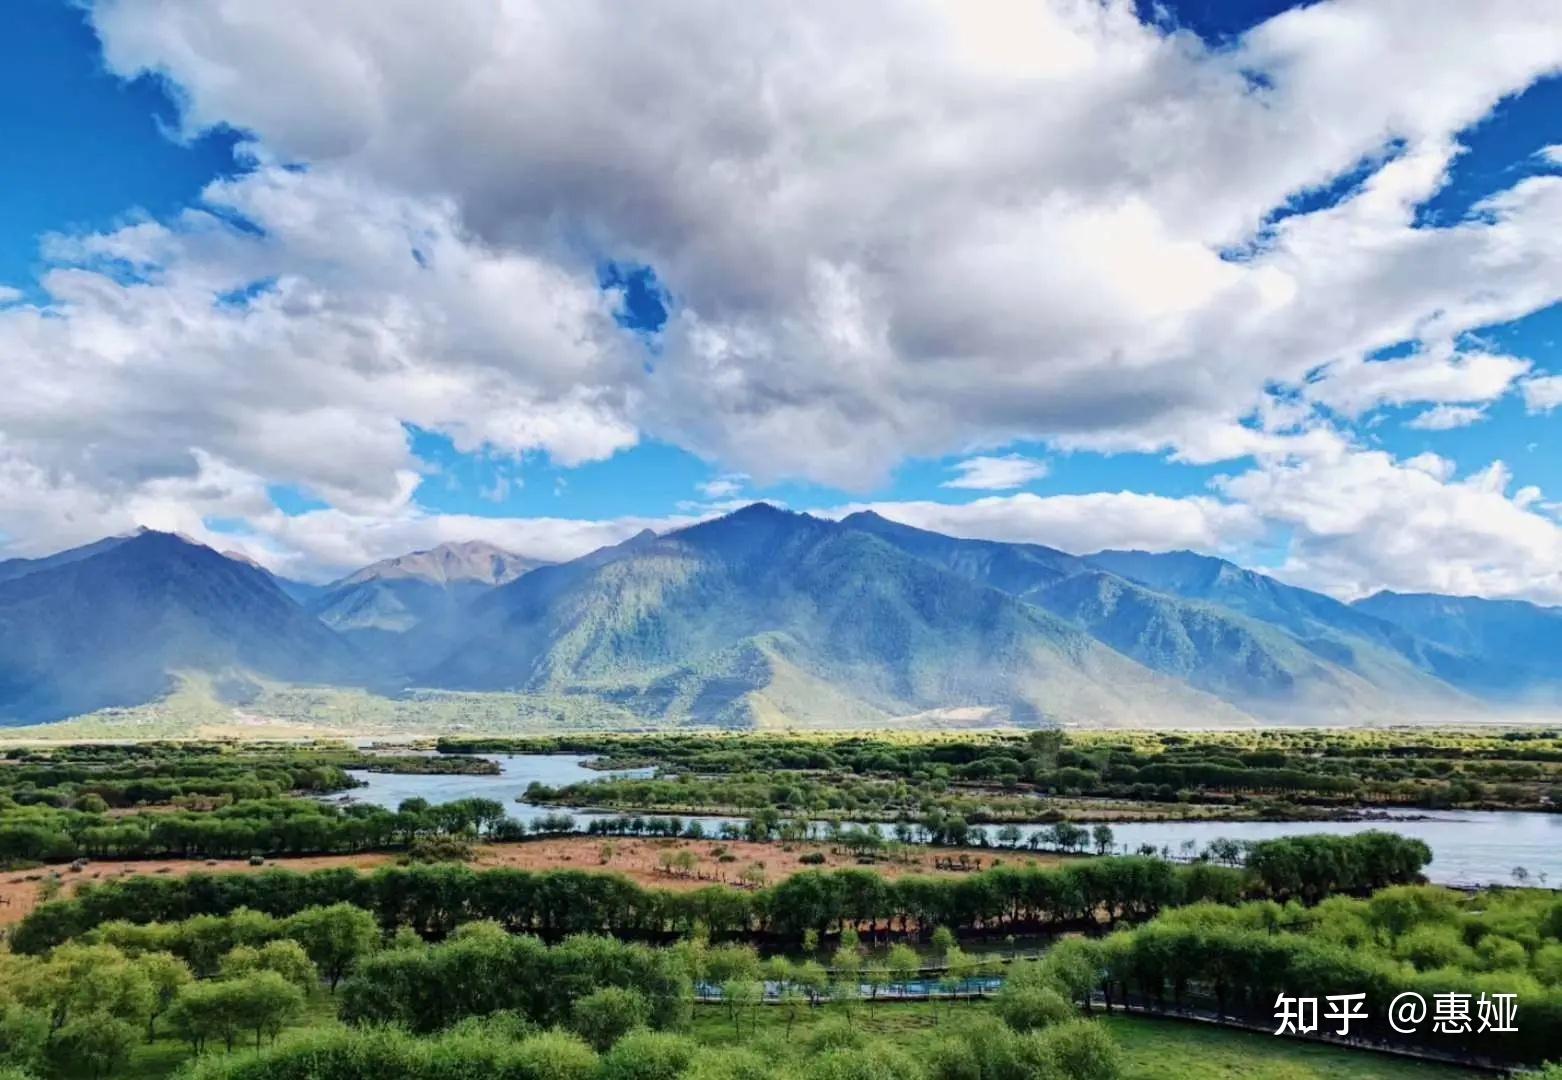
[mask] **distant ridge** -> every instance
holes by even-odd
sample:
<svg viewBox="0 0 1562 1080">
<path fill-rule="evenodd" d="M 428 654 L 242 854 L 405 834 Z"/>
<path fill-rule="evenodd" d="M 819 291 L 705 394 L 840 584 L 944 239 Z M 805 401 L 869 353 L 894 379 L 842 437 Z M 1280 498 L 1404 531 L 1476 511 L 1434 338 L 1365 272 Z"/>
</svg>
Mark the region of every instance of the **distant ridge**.
<svg viewBox="0 0 1562 1080">
<path fill-rule="evenodd" d="M 1206 695 L 1159 676 L 1040 609 L 911 556 L 860 529 L 758 503 L 656 539 L 642 538 L 577 572 L 570 565 L 526 576 L 488 596 L 474 609 L 475 635 L 429 674 L 428 684 L 465 688 L 597 693 L 651 716 L 735 726 L 784 717 L 802 723 L 827 723 L 832 715 L 888 717 L 958 704 L 989 706 L 1020 722 L 1064 722 L 1121 725 L 1152 714 L 1180 724 L 1245 723 L 1248 718 Z"/>
<path fill-rule="evenodd" d="M 1561 711 L 1562 610 L 1514 601 L 1382 593 L 1351 605 L 1196 552 L 1106 551 L 1084 557 L 1044 546 L 955 538 L 861 512 L 836 522 L 760 503 L 662 536 L 649 530 L 566 563 L 544 564 L 482 542 L 452 543 L 377 562 L 324 587 L 281 580 L 235 552 L 223 554 L 175 535 L 142 530 L 44 557 L 0 561 L 0 724 L 43 720 L 158 699 L 182 675 L 241 692 L 256 681 L 398 690 L 510 691 L 549 700 L 578 695 L 645 723 L 859 727 L 955 716 L 982 723 L 1162 726 L 1445 721 L 1500 716 L 1503 709 Z"/>
<path fill-rule="evenodd" d="M 1401 630 L 1471 660 L 1467 667 L 1453 673 L 1452 677 L 1491 694 L 1509 698 L 1535 697 L 1555 699 L 1562 688 L 1562 608 L 1546 607 L 1519 600 L 1382 592 L 1355 602 L 1354 609 L 1396 625 Z"/>
<path fill-rule="evenodd" d="M 172 534 L 145 531 L 58 562 L 0 584 L 0 708 L 13 720 L 58 718 L 111 705 L 137 704 L 165 693 L 173 673 L 182 670 L 247 673 L 300 682 L 332 682 L 356 679 L 368 666 L 363 657 L 284 594 L 265 572 Z"/>
<path fill-rule="evenodd" d="M 1107 552 L 1085 558 L 1037 545 L 958 539 L 890 522 L 874 514 L 855 514 L 843 520 L 846 526 L 867 529 L 906 550 L 1041 606 L 1153 670 L 1183 680 L 1260 717 L 1273 720 L 1379 718 L 1401 711 L 1408 698 L 1442 710 L 1469 704 L 1451 688 L 1377 646 L 1377 638 L 1394 630 L 1374 624 L 1367 639 L 1351 642 L 1350 635 L 1321 630 L 1305 612 L 1339 610 L 1364 625 L 1368 620 L 1329 598 L 1299 590 L 1219 560 L 1182 552 L 1166 554 Z M 1222 595 L 1228 605 L 1211 600 Z"/>
</svg>

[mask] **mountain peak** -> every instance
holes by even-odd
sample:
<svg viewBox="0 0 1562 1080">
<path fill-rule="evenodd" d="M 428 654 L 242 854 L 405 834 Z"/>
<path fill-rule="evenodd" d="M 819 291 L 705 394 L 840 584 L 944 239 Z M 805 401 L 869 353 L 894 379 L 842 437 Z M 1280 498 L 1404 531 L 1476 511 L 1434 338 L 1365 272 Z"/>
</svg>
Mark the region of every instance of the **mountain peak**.
<svg viewBox="0 0 1562 1080">
<path fill-rule="evenodd" d="M 755 501 L 725 515 L 726 519 L 733 520 L 764 519 L 768 518 L 773 519 L 802 516 L 786 509 L 765 501 Z"/>
<path fill-rule="evenodd" d="M 486 541 L 473 540 L 446 543 L 374 563 L 341 580 L 337 585 L 346 586 L 377 580 L 416 580 L 443 586 L 459 582 L 473 582 L 490 585 L 504 584 L 543 564 L 508 551 Z"/>
</svg>

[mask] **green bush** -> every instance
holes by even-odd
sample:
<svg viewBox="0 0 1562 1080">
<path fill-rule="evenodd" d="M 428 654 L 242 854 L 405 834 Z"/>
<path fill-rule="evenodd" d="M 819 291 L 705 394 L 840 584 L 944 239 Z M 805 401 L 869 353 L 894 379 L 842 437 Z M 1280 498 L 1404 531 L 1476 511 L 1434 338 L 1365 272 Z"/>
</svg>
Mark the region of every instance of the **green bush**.
<svg viewBox="0 0 1562 1080">
<path fill-rule="evenodd" d="M 607 986 L 593 991 L 577 999 L 572 1006 L 570 1025 L 573 1031 L 599 1051 L 605 1051 L 629 1032 L 646 1024 L 650 1015 L 649 1003 L 643 995 L 634 990 L 615 986 Z"/>
<path fill-rule="evenodd" d="M 1048 986 L 1023 985 L 1006 987 L 997 995 L 994 1005 L 996 1015 L 1011 1029 L 1017 1032 L 1037 1030 L 1072 1019 L 1076 1015 L 1074 1007 L 1056 990 Z"/>
</svg>

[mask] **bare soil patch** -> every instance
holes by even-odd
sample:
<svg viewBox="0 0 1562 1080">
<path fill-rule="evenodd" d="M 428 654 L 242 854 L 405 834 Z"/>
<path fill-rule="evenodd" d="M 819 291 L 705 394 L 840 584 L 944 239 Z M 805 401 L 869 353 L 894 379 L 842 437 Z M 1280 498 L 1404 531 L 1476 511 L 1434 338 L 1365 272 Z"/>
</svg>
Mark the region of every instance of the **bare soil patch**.
<svg viewBox="0 0 1562 1080">
<path fill-rule="evenodd" d="M 996 862 L 1050 866 L 1062 861 L 1054 855 L 987 849 L 911 848 L 907 860 L 860 863 L 851 853 L 824 843 L 794 844 L 574 836 L 504 844 L 480 845 L 469 865 L 478 868 L 503 867 L 530 870 L 569 869 L 622 874 L 642 885 L 676 889 L 692 889 L 716 885 L 751 887 L 756 875 L 744 871 L 759 866 L 764 883 L 773 884 L 803 870 L 863 867 L 894 879 L 908 874 L 955 875 L 989 868 Z M 199 872 L 259 872 L 270 867 L 302 871 L 344 866 L 368 869 L 396 862 L 397 852 L 270 859 L 257 868 L 244 860 L 192 860 L 170 859 L 93 861 L 77 872 L 63 865 L 0 873 L 0 927 L 18 922 L 40 902 L 41 887 L 50 874 L 59 875 L 62 896 L 69 896 L 80 882 L 102 882 L 134 874 L 183 875 Z M 663 862 L 664 853 L 691 852 L 694 865 L 670 871 Z M 805 864 L 800 860 L 811 853 L 823 855 L 823 863 Z"/>
</svg>

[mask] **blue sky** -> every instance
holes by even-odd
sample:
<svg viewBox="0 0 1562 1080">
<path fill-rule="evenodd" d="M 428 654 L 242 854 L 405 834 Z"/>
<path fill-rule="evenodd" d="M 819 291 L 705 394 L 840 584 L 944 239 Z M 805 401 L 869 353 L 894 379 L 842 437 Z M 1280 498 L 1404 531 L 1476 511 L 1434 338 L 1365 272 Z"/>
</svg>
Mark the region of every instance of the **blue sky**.
<svg viewBox="0 0 1562 1080">
<path fill-rule="evenodd" d="M 843 247 L 827 209 L 690 203 L 656 186 L 673 163 L 605 134 L 613 123 L 568 100 L 600 137 L 566 149 L 558 131 L 539 136 L 516 111 L 449 102 L 437 122 L 399 113 L 427 73 L 390 55 L 377 85 L 408 92 L 377 103 L 291 32 L 371 47 L 344 15 L 312 28 L 185 24 L 150 5 L 126 2 L 107 12 L 56 0 L 17 0 L 0 41 L 1 284 L 51 330 L 65 322 L 89 361 L 36 364 L 45 399 L 81 396 L 72 424 L 0 415 L 35 493 L 0 509 L 0 531 L 18 551 L 57 545 L 138 515 L 200 526 L 279 566 L 321 576 L 390 545 L 490 529 L 562 553 L 580 539 L 542 540 L 516 520 L 592 522 L 606 538 L 637 524 L 695 517 L 749 497 L 827 511 L 864 503 L 900 505 L 920 524 L 1071 547 L 1113 542 L 1200 546 L 1342 591 L 1423 584 L 1546 597 L 1562 586 L 1562 558 L 1525 573 L 1550 547 L 1562 467 L 1546 376 L 1562 371 L 1562 323 L 1548 251 L 1492 280 L 1493 300 L 1428 267 L 1424 300 L 1409 259 L 1346 285 L 1330 280 L 1308 238 L 1401 165 L 1448 143 L 1440 180 L 1417 194 L 1384 249 L 1429 241 L 1457 259 L 1464 223 L 1503 216 L 1482 204 L 1562 173 L 1562 79 L 1545 55 L 1524 57 L 1530 74 L 1480 75 L 1490 100 L 1411 120 L 1364 64 L 1361 95 L 1383 97 L 1384 126 L 1317 175 L 1306 154 L 1196 208 L 1174 190 L 1175 164 L 1110 204 L 1000 225 L 995 234 L 1051 238 L 1013 253 L 972 235 L 923 236 L 917 219 Z M 1196 0 L 1136 5 L 1140 27 L 1112 24 L 1117 39 L 1150 32 L 1203 71 L 1248 64 L 1249 95 L 1274 95 L 1300 129 L 1331 125 L 1326 89 L 1298 101 L 1312 58 L 1284 31 L 1284 3 Z M 382 382 L 356 402 L 271 402 L 263 369 L 306 338 L 299 326 L 266 339 L 268 319 L 295 316 L 307 295 L 332 313 L 407 287 L 406 305 L 374 308 L 320 360 L 319 394 L 434 339 L 430 330 L 359 356 L 364 328 L 435 310 L 444 351 L 391 391 Z M 1335 529 L 1380 528 L 1369 505 L 1433 478 L 1457 518 L 1467 482 L 1501 461 L 1512 476 L 1501 494 L 1508 561 L 1487 566 L 1482 535 L 1427 535 L 1424 548 L 1446 561 L 1419 578 L 1345 549 Z M 191 281 L 229 298 L 254 279 L 272 283 L 250 319 L 226 315 L 218 352 L 202 353 L 179 416 L 138 400 L 190 338 L 135 319 L 157 305 L 120 305 L 112 334 L 80 296 L 56 294 L 42 276 L 68 266 L 184 304 Z M 1210 300 L 1171 295 L 1191 248 L 1300 283 L 1286 302 L 1328 305 L 1281 331 L 1255 325 L 1228 359 L 1213 357 L 1204 334 L 1253 305 L 1222 299 L 1226 270 L 1211 268 Z M 1087 289 L 1047 321 L 1002 283 L 1052 245 L 1073 245 L 1072 266 L 1105 265 L 1107 290 L 1146 267 L 1152 280 L 1063 332 L 1103 291 Z M 374 284 L 384 255 L 357 264 L 288 235 L 280 198 L 308 200 L 354 244 L 390 227 L 412 230 L 418 268 Z M 230 429 L 251 395 L 282 417 L 320 417 L 319 453 Z M 926 220 L 1004 220 L 999 175 L 962 163 L 968 181 L 921 192 L 968 190 L 974 204 Z M 453 265 L 466 283 L 516 273 L 553 283 L 480 310 L 480 288 L 419 290 Z M 143 341 L 157 368 L 98 394 L 90 365 Z M 801 184 L 855 182 L 836 160 L 771 156 L 766 167 Z M 1036 189 L 1100 191 L 1070 160 L 1038 157 L 1027 168 Z M 1241 174 L 1236 162 L 1289 152 L 1261 131 L 1252 146 L 1184 165 L 1189 175 Z M 1339 484 L 1365 501 L 1339 526 L 1321 517 L 1303 483 Z M 214 242 L 186 214 L 235 211 L 262 219 L 253 235 Z M 1482 50 L 1477 36 L 1426 41 L 1426 80 Z M 1438 371 L 1378 385 L 1379 365 L 1419 355 Z M 1157 221 L 1118 253 L 1123 219 L 1147 205 Z M 677 169 L 703 169 L 698 141 L 723 127 L 714 121 L 690 135 Z M 843 187 L 838 196 L 868 222 L 886 205 Z M 591 291 L 605 292 L 618 328 L 590 323 Z M 1304 400 L 1309 414 L 1291 423 L 1264 419 L 1281 402 Z M 856 337 L 829 336 L 865 305 L 879 305 Z M 472 140 L 460 154 L 430 132 L 466 124 Z M 1352 324 L 1327 343 L 1309 337 L 1320 318 Z M 1037 272 L 1040 288 L 1067 292 L 1073 272 Z M 1470 373 L 1474 354 L 1498 357 L 1484 382 Z M 1125 491 L 1160 503 L 1112 503 L 1101 497 Z M 561 330 L 555 307 L 587 321 Z M 589 359 L 558 357 L 589 338 Z M 1247 106 L 1215 96 L 1208 113 Z M 1107 222 L 1096 242 L 1078 221 Z M 1116 41 L 1080 38 L 1104 56 Z"/>
</svg>

